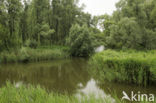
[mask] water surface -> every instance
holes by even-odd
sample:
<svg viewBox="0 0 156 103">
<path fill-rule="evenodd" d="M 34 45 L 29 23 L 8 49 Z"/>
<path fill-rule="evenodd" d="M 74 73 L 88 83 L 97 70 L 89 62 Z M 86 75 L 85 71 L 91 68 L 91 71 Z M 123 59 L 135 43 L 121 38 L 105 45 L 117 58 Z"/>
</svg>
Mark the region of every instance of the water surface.
<svg viewBox="0 0 156 103">
<path fill-rule="evenodd" d="M 49 91 L 55 92 L 63 94 L 66 93 L 70 95 L 78 95 L 76 96 L 93 94 L 97 97 L 101 96 L 104 97 L 111 97 L 111 93 L 115 93 L 117 96 L 122 97 L 122 91 L 126 91 L 127 93 L 131 93 L 131 91 L 135 91 L 136 93 L 139 91 L 142 93 L 151 93 L 156 94 L 156 88 L 151 86 L 146 88 L 141 87 L 134 85 L 123 84 L 117 83 L 113 83 L 107 82 L 103 83 L 99 82 L 96 78 L 94 78 L 88 73 L 87 68 L 87 61 L 86 59 L 78 58 L 73 58 L 75 59 L 70 59 L 56 60 L 44 62 L 35 63 L 21 64 L 6 64 L 0 65 L 0 86 L 1 86 L 5 85 L 6 81 L 10 81 L 16 83 L 16 86 L 19 86 L 21 84 L 27 84 L 38 85 L 38 84 Z"/>
</svg>

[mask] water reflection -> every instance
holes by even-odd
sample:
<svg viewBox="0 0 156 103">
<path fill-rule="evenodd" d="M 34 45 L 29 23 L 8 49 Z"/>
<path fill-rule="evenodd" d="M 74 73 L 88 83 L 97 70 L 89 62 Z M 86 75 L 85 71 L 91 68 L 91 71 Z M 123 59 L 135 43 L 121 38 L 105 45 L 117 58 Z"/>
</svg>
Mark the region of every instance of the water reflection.
<svg viewBox="0 0 156 103">
<path fill-rule="evenodd" d="M 95 95 L 96 99 L 97 97 L 101 97 L 105 96 L 105 94 L 103 90 L 99 89 L 99 88 L 96 84 L 96 82 L 92 79 L 89 81 L 88 82 L 86 86 L 82 86 L 82 88 L 78 90 L 78 93 L 82 94 L 87 96 L 92 94 Z M 79 85 L 81 85 L 80 83 Z"/>
<path fill-rule="evenodd" d="M 90 79 L 92 80 L 89 80 L 86 86 L 83 86 L 82 84 L 78 84 L 81 85 L 81 86 L 82 88 L 78 90 L 77 94 L 75 95 L 79 98 L 82 98 L 80 97 L 85 96 L 90 97 L 92 95 L 96 98 L 107 98 L 108 100 L 108 98 L 113 101 L 111 102 L 114 103 L 115 101 L 109 94 L 107 95 L 102 89 L 101 90 L 97 84 L 97 83 L 94 79 Z"/>
<path fill-rule="evenodd" d="M 21 81 L 25 84 L 31 84 L 35 85 L 40 84 L 40 85 L 48 90 L 56 92 L 63 93 L 68 92 L 66 93 L 72 94 L 76 92 L 76 89 L 81 88 L 77 85 L 81 82 L 84 87 L 87 83 L 87 82 L 90 78 L 89 74 L 87 73 L 86 66 L 86 60 L 82 59 L 74 59 L 70 60 L 68 59 L 66 60 L 60 60 L 48 62 L 35 63 L 25 64 L 15 64 L 5 65 L 1 66 L 0 71 L 0 86 L 4 85 L 7 80 L 11 81 L 12 82 L 17 82 Z M 19 84 L 20 83 L 17 83 L 17 87 Z"/>
<path fill-rule="evenodd" d="M 18 87 L 22 84 L 31 84 L 36 85 L 38 84 L 45 88 L 49 91 L 51 91 L 64 94 L 64 93 L 68 93 L 69 95 L 74 94 L 76 94 L 79 98 L 84 95 L 88 96 L 92 93 L 95 97 L 110 98 L 113 100 L 112 97 L 113 97 L 112 93 L 116 93 L 119 98 L 123 97 L 122 96 L 122 91 L 124 90 L 125 92 L 130 94 L 131 91 L 140 91 L 143 93 L 148 93 L 146 94 L 152 93 L 156 94 L 156 88 L 152 87 L 142 88 L 135 85 L 129 85 L 118 83 L 103 82 L 99 82 L 97 78 L 93 77 L 88 73 L 87 68 L 87 60 L 80 58 L 77 58 L 73 59 L 55 60 L 53 61 L 36 63 L 22 64 L 10 64 L 0 65 L 0 87 L 5 84 L 7 80 L 11 81 L 16 83 L 16 87 Z"/>
<path fill-rule="evenodd" d="M 138 86 L 134 84 L 129 84 L 119 83 L 107 82 L 109 81 L 105 82 L 107 81 L 103 82 L 97 82 L 98 87 L 104 91 L 105 91 L 106 95 L 110 95 L 112 96 L 116 95 L 118 98 L 122 98 L 123 94 L 121 93 L 124 91 L 129 95 L 131 95 L 132 90 L 134 93 L 138 93 L 139 91 L 144 94 L 152 94 L 156 95 L 156 87 L 154 86 L 144 87 Z"/>
</svg>

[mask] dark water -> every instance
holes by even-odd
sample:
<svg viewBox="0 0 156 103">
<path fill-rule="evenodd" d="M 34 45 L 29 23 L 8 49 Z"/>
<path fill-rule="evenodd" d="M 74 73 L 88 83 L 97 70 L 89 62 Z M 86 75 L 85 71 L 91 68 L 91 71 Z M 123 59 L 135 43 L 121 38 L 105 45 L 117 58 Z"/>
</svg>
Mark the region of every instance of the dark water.
<svg viewBox="0 0 156 103">
<path fill-rule="evenodd" d="M 118 83 L 112 83 L 108 82 L 104 83 L 101 83 L 90 75 L 89 74 L 87 70 L 87 61 L 86 59 L 78 58 L 74 58 L 76 59 L 71 59 L 57 60 L 45 62 L 34 63 L 22 64 L 6 64 L 0 65 L 0 86 L 1 86 L 5 85 L 6 81 L 10 81 L 16 83 L 17 86 L 21 84 L 31 84 L 36 85 L 38 84 L 45 88 L 49 91 L 51 91 L 59 93 L 65 93 L 77 95 L 83 94 L 87 95 L 92 93 L 97 96 L 100 95 L 105 96 L 109 96 L 113 93 L 117 95 L 118 97 L 122 97 L 122 91 L 124 91 L 128 93 L 128 94 L 132 91 L 136 92 L 136 94 L 139 90 L 141 93 L 149 93 L 156 94 L 156 87 L 153 86 L 145 88 L 140 87 L 133 85 L 126 85 Z"/>
</svg>

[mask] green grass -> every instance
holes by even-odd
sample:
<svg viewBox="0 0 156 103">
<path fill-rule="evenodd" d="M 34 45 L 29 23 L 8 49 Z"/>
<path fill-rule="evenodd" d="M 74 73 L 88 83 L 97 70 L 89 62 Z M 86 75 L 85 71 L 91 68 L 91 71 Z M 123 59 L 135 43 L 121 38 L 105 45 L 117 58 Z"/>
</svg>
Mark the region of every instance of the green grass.
<svg viewBox="0 0 156 103">
<path fill-rule="evenodd" d="M 135 51 L 131 50 L 127 51 L 120 51 L 106 50 L 106 51 L 99 53 L 96 54 L 89 60 L 91 67 L 89 71 L 101 80 L 105 80 L 119 82 L 130 83 L 137 84 L 143 86 L 151 85 L 154 83 L 156 83 L 156 51 L 145 51 L 147 52 L 139 51 Z"/>
<path fill-rule="evenodd" d="M 128 103 L 130 102 L 123 101 L 116 95 L 114 95 L 114 99 L 113 101 L 111 97 L 98 97 L 98 98 L 93 95 L 85 96 L 82 95 L 81 98 L 73 95 L 69 95 L 65 94 L 64 95 L 56 93 L 50 92 L 48 92 L 44 89 L 39 86 L 35 86 L 37 87 L 30 85 L 23 85 L 23 84 L 17 87 L 15 84 L 11 84 L 10 82 L 7 82 L 6 85 L 0 88 L 0 103 Z M 149 103 L 147 102 L 139 102 L 142 103 Z"/>
<path fill-rule="evenodd" d="M 96 98 L 93 96 L 88 97 L 84 96 L 80 99 L 74 96 L 64 95 L 54 93 L 50 93 L 46 92 L 47 91 L 43 89 L 39 86 L 35 87 L 30 85 L 28 86 L 22 85 L 17 88 L 17 87 L 9 82 L 7 82 L 5 87 L 0 88 L 0 103 L 112 103 L 111 99 L 107 98 Z"/>
<path fill-rule="evenodd" d="M 68 48 L 69 47 L 59 46 L 54 46 L 48 47 L 50 46 L 45 47 L 45 46 L 43 47 L 39 47 L 36 49 L 29 48 L 27 47 L 23 47 L 19 50 L 10 51 L 9 53 L 9 51 L 1 52 L 0 55 L 0 63 L 4 63 L 17 62 L 27 62 L 34 61 L 34 62 L 46 60 L 59 59 L 65 58 L 69 57 Z"/>
</svg>

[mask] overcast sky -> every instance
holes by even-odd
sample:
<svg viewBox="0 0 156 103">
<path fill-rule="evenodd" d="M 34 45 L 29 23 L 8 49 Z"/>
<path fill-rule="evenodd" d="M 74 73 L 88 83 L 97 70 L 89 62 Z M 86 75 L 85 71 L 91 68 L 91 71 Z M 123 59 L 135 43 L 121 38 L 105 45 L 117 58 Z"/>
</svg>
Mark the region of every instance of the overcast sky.
<svg viewBox="0 0 156 103">
<path fill-rule="evenodd" d="M 112 14 L 114 10 L 116 10 L 115 4 L 120 0 L 80 0 L 80 4 L 85 4 L 86 6 L 84 11 L 87 12 L 91 13 L 93 15 L 101 15 L 106 13 L 111 15 Z"/>
</svg>

